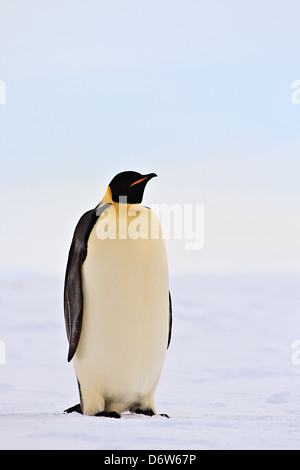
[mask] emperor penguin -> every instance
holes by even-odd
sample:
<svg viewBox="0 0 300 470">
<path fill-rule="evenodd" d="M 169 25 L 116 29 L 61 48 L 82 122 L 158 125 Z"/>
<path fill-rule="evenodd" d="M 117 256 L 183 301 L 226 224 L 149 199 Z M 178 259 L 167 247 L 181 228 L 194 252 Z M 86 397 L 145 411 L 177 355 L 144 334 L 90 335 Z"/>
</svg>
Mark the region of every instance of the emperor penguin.
<svg viewBox="0 0 300 470">
<path fill-rule="evenodd" d="M 87 415 L 119 418 L 124 411 L 152 416 L 156 414 L 155 394 L 171 338 L 172 320 L 172 310 L 166 249 L 158 217 L 148 208 L 141 205 L 145 187 L 149 180 L 158 175 L 154 173 L 143 174 L 133 171 L 126 171 L 116 175 L 111 181 L 100 204 L 83 215 L 76 226 L 68 257 L 64 289 L 64 307 L 66 328 L 69 344 L 68 361 L 73 360 L 79 389 L 80 403 L 64 411 L 69 413 L 74 411 Z"/>
</svg>

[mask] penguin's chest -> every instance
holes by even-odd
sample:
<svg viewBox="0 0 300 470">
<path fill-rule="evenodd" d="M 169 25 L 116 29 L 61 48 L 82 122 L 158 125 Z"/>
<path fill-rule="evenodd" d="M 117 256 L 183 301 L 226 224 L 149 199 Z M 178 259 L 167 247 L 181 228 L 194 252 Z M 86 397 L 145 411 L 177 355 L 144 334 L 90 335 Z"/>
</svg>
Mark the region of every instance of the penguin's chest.
<svg viewBox="0 0 300 470">
<path fill-rule="evenodd" d="M 124 372 L 137 380 L 144 374 L 150 382 L 159 374 L 165 355 L 168 333 L 168 269 L 164 242 L 161 237 L 155 239 L 147 238 L 132 238 L 129 233 L 130 227 L 127 221 L 127 236 L 117 237 L 100 238 L 98 221 L 89 236 L 87 257 L 82 267 L 82 278 L 84 305 L 82 330 L 77 352 L 77 361 L 83 361 L 95 374 L 95 370 L 108 383 L 111 375 L 121 377 Z"/>
</svg>

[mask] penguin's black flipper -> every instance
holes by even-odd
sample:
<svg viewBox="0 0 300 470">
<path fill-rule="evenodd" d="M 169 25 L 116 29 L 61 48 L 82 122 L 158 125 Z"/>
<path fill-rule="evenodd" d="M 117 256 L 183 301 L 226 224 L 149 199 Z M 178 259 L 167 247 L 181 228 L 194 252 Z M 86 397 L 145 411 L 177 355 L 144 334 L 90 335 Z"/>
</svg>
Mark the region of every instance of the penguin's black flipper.
<svg viewBox="0 0 300 470">
<path fill-rule="evenodd" d="M 82 285 L 81 268 L 87 254 L 87 245 L 89 236 L 98 218 L 110 204 L 106 204 L 98 207 L 87 212 L 83 215 L 76 226 L 72 242 L 69 253 L 65 279 L 64 294 L 64 309 L 66 328 L 69 342 L 68 363 L 72 359 L 76 351 L 80 337 L 82 324 L 83 308 L 83 298 Z"/>
<path fill-rule="evenodd" d="M 168 349 L 170 344 L 172 331 L 172 303 L 170 291 L 169 292 L 169 329 L 168 338 L 167 349 Z"/>
</svg>

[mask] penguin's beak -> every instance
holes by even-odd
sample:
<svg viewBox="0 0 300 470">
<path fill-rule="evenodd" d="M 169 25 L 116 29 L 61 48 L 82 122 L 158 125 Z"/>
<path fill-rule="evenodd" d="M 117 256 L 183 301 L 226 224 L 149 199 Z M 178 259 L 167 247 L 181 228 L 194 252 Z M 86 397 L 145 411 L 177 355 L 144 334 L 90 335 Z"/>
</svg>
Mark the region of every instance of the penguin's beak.
<svg viewBox="0 0 300 470">
<path fill-rule="evenodd" d="M 130 187 L 131 187 L 142 182 L 146 180 L 148 181 L 152 178 L 158 176 L 154 173 L 150 173 L 150 174 L 144 176 L 131 184 Z"/>
</svg>

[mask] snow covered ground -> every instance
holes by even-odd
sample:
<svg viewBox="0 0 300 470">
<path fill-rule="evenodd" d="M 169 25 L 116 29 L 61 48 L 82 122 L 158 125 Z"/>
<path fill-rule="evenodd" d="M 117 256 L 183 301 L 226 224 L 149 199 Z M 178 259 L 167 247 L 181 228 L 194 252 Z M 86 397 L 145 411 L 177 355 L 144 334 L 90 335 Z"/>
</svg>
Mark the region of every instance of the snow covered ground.
<svg viewBox="0 0 300 470">
<path fill-rule="evenodd" d="M 62 306 L 63 280 L 29 273 L 3 272 L 0 276 L 0 339 L 6 344 L 6 364 L 0 364 L 0 449 L 260 449 L 300 449 L 300 366 L 292 362 L 292 343 L 300 337 L 300 279 L 296 274 L 220 275 L 179 276 L 171 279 L 174 315 L 173 337 L 156 396 L 158 411 L 168 413 L 171 419 L 124 414 L 120 420 L 62 414 L 64 409 L 78 402 L 77 386 L 72 364 L 66 363 L 67 347 Z"/>
</svg>

